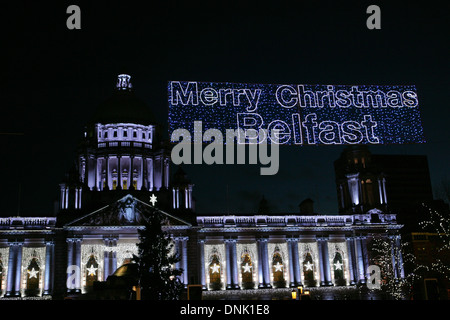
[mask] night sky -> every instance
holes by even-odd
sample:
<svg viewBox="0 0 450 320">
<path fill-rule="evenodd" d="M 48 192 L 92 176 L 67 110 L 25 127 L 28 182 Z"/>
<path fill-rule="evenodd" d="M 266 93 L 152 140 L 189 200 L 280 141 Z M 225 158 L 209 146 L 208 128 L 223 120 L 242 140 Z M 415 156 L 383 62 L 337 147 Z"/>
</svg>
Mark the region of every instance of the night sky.
<svg viewBox="0 0 450 320">
<path fill-rule="evenodd" d="M 321 1 L 264 2 L 254 1 L 243 3 L 228 1 L 219 6 L 216 1 L 193 2 L 189 1 L 107 1 L 42 3 L 16 1 L 1 8 L 1 46 L 2 54 L 0 139 L 1 147 L 1 216 L 20 215 L 54 215 L 53 202 L 57 199 L 59 184 L 75 160 L 76 147 L 82 136 L 83 128 L 98 105 L 112 94 L 118 73 L 129 73 L 137 95 L 147 103 L 161 124 L 167 128 L 167 84 L 170 80 L 254 83 L 416 85 L 427 143 L 419 145 L 372 146 L 370 150 L 377 154 L 422 154 L 428 156 L 433 189 L 438 192 L 442 181 L 449 181 L 450 146 L 449 65 L 449 2 L 437 2 L 385 1 L 337 1 L 333 3 Z M 338 209 L 333 164 L 343 150 L 344 146 L 281 146 L 280 151 L 280 170 L 276 176 L 259 176 L 260 165 L 191 165 L 183 167 L 195 185 L 194 191 L 198 213 L 253 213 L 263 194 L 272 206 L 272 212 L 291 214 L 298 212 L 298 204 L 305 198 L 313 198 L 317 213 L 336 214 Z M 81 7 L 81 30 L 67 30 L 66 25 L 66 9 L 72 3 Z M 372 3 L 381 7 L 381 30 L 368 30 L 366 26 L 366 9 Z"/>
</svg>

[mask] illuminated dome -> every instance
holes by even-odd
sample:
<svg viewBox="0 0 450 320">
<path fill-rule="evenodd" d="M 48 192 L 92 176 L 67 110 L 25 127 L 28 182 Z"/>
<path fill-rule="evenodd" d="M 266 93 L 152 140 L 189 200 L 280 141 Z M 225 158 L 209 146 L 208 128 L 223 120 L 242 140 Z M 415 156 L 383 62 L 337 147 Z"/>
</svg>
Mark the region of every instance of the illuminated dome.
<svg viewBox="0 0 450 320">
<path fill-rule="evenodd" d="M 113 95 L 108 99 L 99 105 L 93 117 L 93 123 L 133 123 L 146 125 L 155 123 L 154 117 L 149 106 L 136 96 L 132 88 L 129 75 L 123 74 L 119 74 L 116 89 Z"/>
</svg>

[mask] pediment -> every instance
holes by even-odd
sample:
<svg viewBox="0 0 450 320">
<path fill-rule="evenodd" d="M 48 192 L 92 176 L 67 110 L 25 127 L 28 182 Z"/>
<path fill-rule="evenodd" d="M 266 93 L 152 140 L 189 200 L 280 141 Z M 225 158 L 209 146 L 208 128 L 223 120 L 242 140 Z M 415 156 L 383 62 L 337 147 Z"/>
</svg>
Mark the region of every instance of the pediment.
<svg viewBox="0 0 450 320">
<path fill-rule="evenodd" d="M 157 211 L 163 214 L 166 218 L 166 223 L 169 225 L 180 225 L 191 226 L 191 224 L 181 219 L 148 204 L 147 204 L 129 194 L 111 204 L 83 216 L 67 224 L 66 227 L 83 226 L 140 226 L 144 225 L 146 217 Z"/>
</svg>

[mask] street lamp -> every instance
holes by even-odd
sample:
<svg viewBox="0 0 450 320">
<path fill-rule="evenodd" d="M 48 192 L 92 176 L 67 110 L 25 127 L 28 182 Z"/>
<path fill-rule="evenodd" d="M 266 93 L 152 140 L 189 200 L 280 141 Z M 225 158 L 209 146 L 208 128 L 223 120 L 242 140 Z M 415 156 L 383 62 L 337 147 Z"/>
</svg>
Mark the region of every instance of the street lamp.
<svg viewBox="0 0 450 320">
<path fill-rule="evenodd" d="M 298 288 L 298 290 L 299 294 L 303 294 L 303 285 L 299 285 Z"/>
<path fill-rule="evenodd" d="M 291 293 L 292 299 L 295 300 L 297 299 L 297 292 L 294 288 Z"/>
</svg>

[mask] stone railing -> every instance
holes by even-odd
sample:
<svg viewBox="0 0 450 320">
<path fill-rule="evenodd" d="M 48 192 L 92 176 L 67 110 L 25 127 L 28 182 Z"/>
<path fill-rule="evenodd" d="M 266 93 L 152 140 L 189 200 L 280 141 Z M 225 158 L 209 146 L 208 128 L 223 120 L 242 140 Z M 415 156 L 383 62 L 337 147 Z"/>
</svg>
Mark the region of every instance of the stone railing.
<svg viewBox="0 0 450 320">
<path fill-rule="evenodd" d="M 99 142 L 98 144 L 98 148 L 103 148 L 116 147 L 120 148 L 121 147 L 134 147 L 141 148 L 152 149 L 152 144 L 150 143 L 137 142 L 129 141 L 107 141 L 105 142 Z"/>
<path fill-rule="evenodd" d="M 265 215 L 243 216 L 230 215 L 222 216 L 198 216 L 197 221 L 198 225 L 204 227 L 255 227 L 259 226 L 282 227 L 294 226 L 303 227 L 337 226 L 347 226 L 357 224 L 392 223 L 396 223 L 396 218 L 395 214 L 379 214 L 375 217 L 369 214 L 362 214 L 360 215 L 317 215 L 311 216 L 289 215 Z"/>
<path fill-rule="evenodd" d="M 56 217 L 5 217 L 0 219 L 0 229 L 50 229 L 54 227 L 56 223 Z"/>
</svg>

